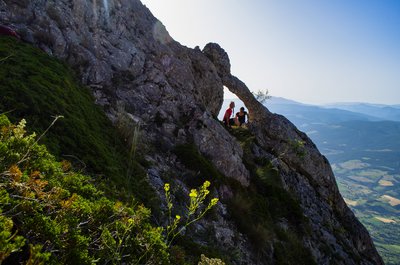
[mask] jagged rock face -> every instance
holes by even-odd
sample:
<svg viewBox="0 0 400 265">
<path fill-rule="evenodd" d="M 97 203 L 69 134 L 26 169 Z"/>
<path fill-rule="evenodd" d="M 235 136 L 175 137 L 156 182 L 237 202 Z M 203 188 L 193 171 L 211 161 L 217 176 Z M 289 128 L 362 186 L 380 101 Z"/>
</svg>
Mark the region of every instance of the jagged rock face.
<svg viewBox="0 0 400 265">
<path fill-rule="evenodd" d="M 223 86 L 214 66 L 202 53 L 199 49 L 189 49 L 172 40 L 164 26 L 137 0 L 49 1 L 27 1 L 1 0 L 0 4 L 1 12 L 1 23 L 10 25 L 18 30 L 24 40 L 37 45 L 45 51 L 64 60 L 78 72 L 83 84 L 91 86 L 98 103 L 104 107 L 111 119 L 115 121 L 121 109 L 131 114 L 135 122 L 140 122 L 142 128 L 147 131 L 147 141 L 159 144 L 161 149 L 169 149 L 178 143 L 194 141 L 203 154 L 211 158 L 220 171 L 246 185 L 249 175 L 241 161 L 242 152 L 239 145 L 227 136 L 225 130 L 217 124 L 207 121 L 218 115 L 223 99 Z M 232 159 L 237 162 L 233 167 L 228 162 Z M 223 155 L 219 154 L 220 150 L 224 150 Z M 226 139 L 224 143 L 219 140 Z"/>
<path fill-rule="evenodd" d="M 194 143 L 202 154 L 208 157 L 224 175 L 235 179 L 245 186 L 249 184 L 249 173 L 242 161 L 243 151 L 240 145 L 215 118 L 221 108 L 224 84 L 243 101 L 251 114 L 252 121 L 251 130 L 257 139 L 260 156 L 269 156 L 280 172 L 286 188 L 298 198 L 305 214 L 310 220 L 313 234 L 304 238 L 304 243 L 312 252 L 318 264 L 330 264 L 332 258 L 324 254 L 323 248 L 327 246 L 347 264 L 383 264 L 367 232 L 347 207 L 339 193 L 330 165 L 306 135 L 298 130 L 286 118 L 271 113 L 255 99 L 245 84 L 230 73 L 229 57 L 223 49 L 216 44 L 209 44 L 203 50 L 186 48 L 173 40 L 164 27 L 138 0 L 64 0 L 56 1 L 0 0 L 0 23 L 15 27 L 24 40 L 40 47 L 46 52 L 64 60 L 76 70 L 83 84 L 90 86 L 98 104 L 103 106 L 110 119 L 116 122 L 122 111 L 136 124 L 141 124 L 143 139 L 157 150 L 152 158 L 159 166 L 150 170 L 148 175 L 156 187 L 162 188 L 159 175 L 168 170 L 178 171 L 179 164 L 171 151 L 177 144 Z M 243 258 L 235 264 L 268 264 L 269 260 L 256 262 L 257 258 L 243 236 L 240 240 L 224 240 L 238 234 L 233 223 L 228 221 L 221 205 L 217 223 L 213 224 L 217 241 L 226 249 L 237 248 Z M 234 196 L 227 186 L 219 190 L 221 196 Z M 301 148 L 303 155 L 299 157 L 298 143 L 302 143 Z M 351 258 L 350 253 L 355 253 L 361 261 Z M 335 232 L 344 228 L 344 232 L 340 234 Z"/>
<path fill-rule="evenodd" d="M 218 44 L 209 43 L 203 50 L 206 56 L 213 62 L 224 85 L 241 99 L 249 110 L 252 120 L 251 129 L 255 135 L 260 146 L 275 157 L 276 166 L 280 169 L 281 175 L 287 189 L 297 194 L 305 214 L 311 220 L 313 232 L 309 242 L 315 256 L 317 256 L 320 264 L 329 264 L 330 257 L 324 257 L 320 250 L 322 248 L 321 241 L 333 247 L 332 251 L 343 257 L 350 264 L 357 264 L 349 257 L 348 253 L 358 253 L 363 257 L 368 257 L 369 261 L 363 263 L 368 264 L 379 264 L 383 263 L 371 241 L 366 230 L 347 206 L 339 192 L 331 167 L 326 158 L 322 156 L 314 144 L 305 134 L 301 132 L 289 121 L 285 117 L 272 113 L 256 100 L 246 85 L 230 73 L 230 63 L 226 53 Z M 340 234 L 334 232 L 342 227 L 346 227 L 347 232 Z M 321 224 L 329 224 L 322 227 Z"/>
</svg>

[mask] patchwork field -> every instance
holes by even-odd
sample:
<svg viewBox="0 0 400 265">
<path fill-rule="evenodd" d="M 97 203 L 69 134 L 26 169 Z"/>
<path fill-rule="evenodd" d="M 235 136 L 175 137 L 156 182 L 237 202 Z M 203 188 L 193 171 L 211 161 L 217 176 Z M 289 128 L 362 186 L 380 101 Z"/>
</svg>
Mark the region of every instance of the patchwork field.
<svg viewBox="0 0 400 265">
<path fill-rule="evenodd" d="M 346 202 L 370 233 L 379 252 L 387 265 L 400 265 L 400 260 L 400 120 L 393 117 L 400 117 L 400 108 L 396 106 L 379 106 L 371 104 L 333 104 L 328 107 L 303 104 L 280 98 L 273 98 L 265 104 L 271 111 L 285 116 L 312 139 L 322 153 L 327 157 L 331 164 L 340 190 Z"/>
<path fill-rule="evenodd" d="M 349 160 L 344 162 L 332 164 L 340 190 L 347 204 L 355 213 L 362 223 L 366 226 L 374 240 L 375 244 L 388 265 L 400 264 L 400 178 L 396 170 L 385 170 L 373 168 L 373 164 L 360 160 Z"/>
</svg>

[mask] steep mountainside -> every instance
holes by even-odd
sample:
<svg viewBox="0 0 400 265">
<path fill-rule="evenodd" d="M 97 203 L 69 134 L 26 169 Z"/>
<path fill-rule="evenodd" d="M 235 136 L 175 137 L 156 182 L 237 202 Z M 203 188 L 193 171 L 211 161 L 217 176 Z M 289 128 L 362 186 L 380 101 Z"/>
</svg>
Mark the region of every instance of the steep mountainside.
<svg viewBox="0 0 400 265">
<path fill-rule="evenodd" d="M 102 106 L 110 120 L 116 124 L 124 122 L 127 138 L 135 136 L 135 128 L 141 128 L 140 138 L 144 147 L 140 151 L 146 160 L 148 180 L 161 195 L 164 182 L 168 182 L 185 192 L 206 178 L 213 182 L 212 191 L 221 200 L 216 211 L 187 232 L 176 242 L 190 255 L 197 251 L 207 251 L 221 257 L 230 264 L 382 264 L 368 233 L 345 204 L 339 192 L 329 163 L 319 152 L 311 140 L 284 117 L 271 113 L 254 98 L 244 83 L 230 73 L 229 56 L 216 44 L 208 44 L 202 51 L 198 48 L 192 49 L 182 46 L 171 38 L 162 24 L 137 0 L 124 0 L 84 1 L 80 0 L 40 1 L 0 0 L 1 23 L 16 28 L 23 40 L 41 48 L 45 52 L 64 61 L 74 69 L 84 85 L 89 85 L 98 105 Z M 252 123 L 248 130 L 227 130 L 215 118 L 221 108 L 223 97 L 223 86 L 227 87 L 245 103 L 252 116 Z"/>
<path fill-rule="evenodd" d="M 396 121 L 391 121 L 393 115 L 384 115 L 385 106 L 368 104 L 345 104 L 355 112 L 360 107 L 365 107 L 369 114 L 380 113 L 382 121 L 369 121 L 367 115 L 354 115 L 354 112 L 347 111 L 337 119 L 337 109 L 329 109 L 313 106 L 314 113 L 309 112 L 310 106 L 297 103 L 269 100 L 266 104 L 270 110 L 284 115 L 301 129 L 305 131 L 318 147 L 321 152 L 329 159 L 335 174 L 340 191 L 346 202 L 360 220 L 368 229 L 378 250 L 386 264 L 400 264 L 400 240 L 398 236 L 400 229 L 400 184 L 400 164 L 399 160 L 400 154 L 400 123 Z M 341 107 L 339 103 L 332 106 Z"/>
</svg>

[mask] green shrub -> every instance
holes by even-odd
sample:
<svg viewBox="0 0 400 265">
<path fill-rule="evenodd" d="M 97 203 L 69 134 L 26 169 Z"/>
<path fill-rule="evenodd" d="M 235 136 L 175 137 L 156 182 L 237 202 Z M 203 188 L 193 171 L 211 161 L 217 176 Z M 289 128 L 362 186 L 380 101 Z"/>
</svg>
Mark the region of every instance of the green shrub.
<svg viewBox="0 0 400 265">
<path fill-rule="evenodd" d="M 109 183 L 104 188 L 115 186 L 120 188 L 108 193 L 130 202 L 132 192 L 139 200 L 147 205 L 156 207 L 155 194 L 153 190 L 146 180 L 146 173 L 140 163 L 132 160 L 123 138 L 113 126 L 100 107 L 94 104 L 94 100 L 88 88 L 79 85 L 72 71 L 64 64 L 40 50 L 30 45 L 2 35 L 0 39 L 0 67 L 0 113 L 6 112 L 11 121 L 17 122 L 23 118 L 29 120 L 29 130 L 42 134 L 56 115 L 64 115 L 40 141 L 60 160 L 69 159 L 75 168 L 83 172 L 96 176 L 100 179 L 110 179 Z"/>
<path fill-rule="evenodd" d="M 296 139 L 294 140 L 289 140 L 288 142 L 293 151 L 301 158 L 304 158 L 306 154 L 305 143 L 305 141 Z"/>
<path fill-rule="evenodd" d="M 2 215 L 2 213 L 0 210 L 0 265 L 11 253 L 15 252 L 20 251 L 25 242 L 24 238 L 21 236 L 19 236 L 12 232 L 12 231 L 14 224 L 11 218 L 8 218 Z M 8 194 L 3 191 L 1 191 L 2 201 L 2 205 L 4 200 L 3 196 L 6 196 L 8 198 Z"/>
<path fill-rule="evenodd" d="M 21 121 L 18 125 L 11 125 L 4 116 L 0 116 L 0 195 L 0 225 L 1 229 L 0 238 L 0 261 L 31 264 L 92 264 L 96 262 L 114 264 L 127 263 L 125 264 L 146 263 L 168 264 L 167 248 L 162 235 L 162 228 L 154 227 L 149 223 L 150 211 L 141 205 L 129 206 L 106 196 L 103 192 L 94 186 L 90 177 L 71 171 L 70 167 L 67 162 L 57 162 L 44 146 L 38 144 L 35 135 L 25 135 L 25 120 Z"/>
<path fill-rule="evenodd" d="M 171 245 L 176 236 L 178 236 L 192 224 L 198 221 L 203 218 L 206 213 L 218 203 L 218 198 L 212 198 L 208 204 L 205 203 L 206 196 L 210 193 L 208 189 L 211 184 L 209 181 L 205 181 L 202 186 L 197 189 L 192 189 L 189 195 L 189 202 L 186 206 L 186 210 L 181 217 L 181 215 L 176 215 L 175 218 L 172 218 L 172 214 L 173 206 L 172 199 L 170 191 L 170 184 L 166 183 L 164 186 L 165 195 L 167 204 L 168 212 L 168 224 L 166 228 L 166 239 L 169 247 Z"/>
</svg>

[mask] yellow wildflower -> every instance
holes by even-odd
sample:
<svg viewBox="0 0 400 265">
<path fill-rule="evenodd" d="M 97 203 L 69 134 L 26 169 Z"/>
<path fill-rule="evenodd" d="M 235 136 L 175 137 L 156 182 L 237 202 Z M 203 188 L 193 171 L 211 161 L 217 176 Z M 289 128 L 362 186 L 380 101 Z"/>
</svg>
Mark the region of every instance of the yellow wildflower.
<svg viewBox="0 0 400 265">
<path fill-rule="evenodd" d="M 205 181 L 203 185 L 203 186 L 205 189 L 209 187 L 210 186 L 210 182 L 209 181 Z"/>
<path fill-rule="evenodd" d="M 167 193 L 170 189 L 170 184 L 168 183 L 167 182 L 164 186 L 164 189 Z"/>
<path fill-rule="evenodd" d="M 191 198 L 194 198 L 198 196 L 197 191 L 196 189 L 192 189 L 189 195 Z"/>
</svg>

